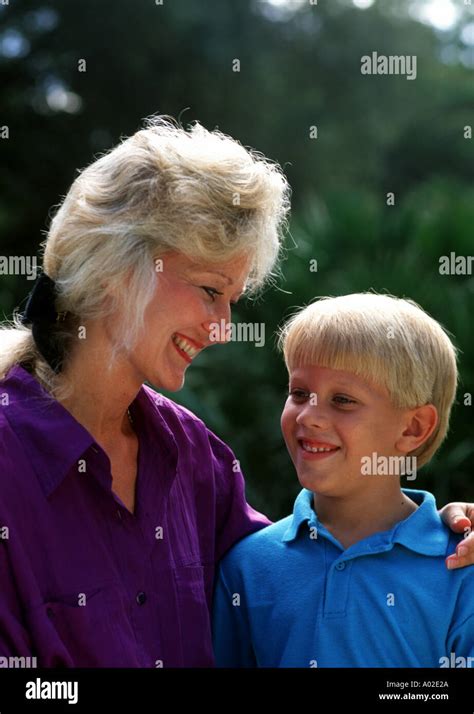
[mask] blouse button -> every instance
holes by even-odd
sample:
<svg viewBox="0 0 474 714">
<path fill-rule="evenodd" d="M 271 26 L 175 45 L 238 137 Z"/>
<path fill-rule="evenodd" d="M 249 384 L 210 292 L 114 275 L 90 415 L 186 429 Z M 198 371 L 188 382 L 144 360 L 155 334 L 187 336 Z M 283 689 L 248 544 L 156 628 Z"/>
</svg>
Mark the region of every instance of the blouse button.
<svg viewBox="0 0 474 714">
<path fill-rule="evenodd" d="M 344 570 L 345 568 L 346 567 L 344 562 L 341 562 L 335 565 L 336 569 L 340 571 Z"/>
<path fill-rule="evenodd" d="M 145 592 L 142 591 L 138 593 L 136 597 L 136 600 L 139 605 L 143 605 L 146 601 L 147 597 Z"/>
</svg>

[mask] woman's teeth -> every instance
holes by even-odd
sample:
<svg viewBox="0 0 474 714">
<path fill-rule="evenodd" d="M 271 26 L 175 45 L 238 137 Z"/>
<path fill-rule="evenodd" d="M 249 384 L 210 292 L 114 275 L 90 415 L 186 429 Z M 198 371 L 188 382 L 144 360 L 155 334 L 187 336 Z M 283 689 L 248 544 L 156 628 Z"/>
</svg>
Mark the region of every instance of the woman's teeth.
<svg viewBox="0 0 474 714">
<path fill-rule="evenodd" d="M 198 354 L 199 350 L 197 349 L 184 339 L 175 335 L 173 335 L 172 339 L 174 343 L 192 359 Z"/>
</svg>

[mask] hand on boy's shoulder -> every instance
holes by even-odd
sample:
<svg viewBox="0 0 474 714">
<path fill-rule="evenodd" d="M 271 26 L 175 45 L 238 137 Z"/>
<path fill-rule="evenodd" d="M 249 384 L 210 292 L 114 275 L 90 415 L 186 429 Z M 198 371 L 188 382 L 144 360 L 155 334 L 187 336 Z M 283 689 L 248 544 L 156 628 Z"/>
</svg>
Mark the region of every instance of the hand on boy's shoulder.
<svg viewBox="0 0 474 714">
<path fill-rule="evenodd" d="M 444 522 L 451 530 L 465 536 L 456 547 L 456 552 L 446 558 L 446 564 L 449 569 L 461 568 L 470 565 L 474 565 L 474 504 L 459 502 L 446 504 L 439 512 Z"/>
</svg>

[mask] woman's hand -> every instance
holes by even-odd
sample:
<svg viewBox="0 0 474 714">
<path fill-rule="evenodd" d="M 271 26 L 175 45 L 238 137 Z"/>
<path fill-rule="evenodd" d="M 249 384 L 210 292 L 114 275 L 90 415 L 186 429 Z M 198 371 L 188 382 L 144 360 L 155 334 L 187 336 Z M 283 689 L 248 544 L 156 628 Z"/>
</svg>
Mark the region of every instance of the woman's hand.
<svg viewBox="0 0 474 714">
<path fill-rule="evenodd" d="M 447 526 L 456 533 L 464 533 L 466 537 L 456 546 L 456 553 L 447 557 L 446 562 L 448 569 L 453 569 L 463 567 L 474 564 L 474 504 L 458 502 L 446 504 L 440 511 L 440 515 Z"/>
</svg>

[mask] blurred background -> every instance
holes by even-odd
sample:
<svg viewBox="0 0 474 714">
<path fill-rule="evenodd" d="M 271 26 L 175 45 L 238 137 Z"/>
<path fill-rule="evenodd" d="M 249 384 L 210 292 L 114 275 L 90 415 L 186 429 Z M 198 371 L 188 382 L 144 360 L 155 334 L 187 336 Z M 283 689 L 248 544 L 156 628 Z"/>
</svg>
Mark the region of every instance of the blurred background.
<svg viewBox="0 0 474 714">
<path fill-rule="evenodd" d="M 279 421 L 288 383 L 273 334 L 284 318 L 315 297 L 373 289 L 415 299 L 451 332 L 460 351 L 461 380 L 450 435 L 436 458 L 405 486 L 432 489 L 441 505 L 449 499 L 474 501 L 473 410 L 469 396 L 474 389 L 474 342 L 473 338 L 474 278 L 470 274 L 439 275 L 440 256 L 474 254 L 474 141 L 470 137 L 474 120 L 474 1 L 466 0 L 85 0 L 0 0 L 0 230 L 2 255 L 37 255 L 54 205 L 65 195 L 79 168 L 139 128 L 144 117 L 157 112 L 180 117 L 183 125 L 197 119 L 209 129 L 216 127 L 281 163 L 293 189 L 292 219 L 280 279 L 256 300 L 239 303 L 232 321 L 266 323 L 265 346 L 235 342 L 203 353 L 187 373 L 186 388 L 171 397 L 194 411 L 233 448 L 245 474 L 249 502 L 275 519 L 289 513 L 299 486 L 280 433 Z M 361 74 L 361 56 L 372 54 L 417 56 L 417 78 Z M 23 301 L 32 284 L 23 276 L 1 276 L 0 305 L 3 320 Z M 394 193 L 394 205 L 387 205 L 387 193 Z"/>
</svg>

